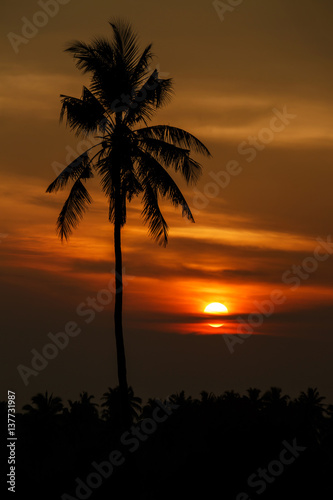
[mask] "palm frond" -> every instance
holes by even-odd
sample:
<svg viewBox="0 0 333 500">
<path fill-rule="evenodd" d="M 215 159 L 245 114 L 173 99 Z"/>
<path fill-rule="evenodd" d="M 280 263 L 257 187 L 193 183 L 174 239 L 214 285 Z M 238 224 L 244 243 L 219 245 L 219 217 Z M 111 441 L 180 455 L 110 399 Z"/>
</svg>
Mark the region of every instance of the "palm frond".
<svg viewBox="0 0 333 500">
<path fill-rule="evenodd" d="M 137 157 L 138 167 L 138 176 L 142 185 L 144 185 L 145 180 L 147 177 L 152 187 L 157 190 L 162 197 L 167 197 L 175 207 L 182 206 L 182 215 L 187 217 L 191 222 L 195 222 L 190 209 L 183 195 L 174 180 L 157 160 L 148 153 L 143 151 L 138 151 Z"/>
<path fill-rule="evenodd" d="M 114 179 L 115 168 L 113 159 L 112 150 L 110 150 L 107 152 L 105 151 L 100 153 L 99 157 L 96 163 L 95 167 L 99 174 L 101 178 L 101 183 L 102 189 L 106 196 L 109 197 L 113 195 L 114 187 L 115 184 Z"/>
<path fill-rule="evenodd" d="M 84 214 L 88 205 L 92 203 L 92 199 L 79 177 L 75 182 L 65 203 L 59 215 L 57 222 L 57 231 L 62 241 L 65 237 L 66 241 L 72 232 L 78 225 Z"/>
<path fill-rule="evenodd" d="M 48 193 L 56 192 L 60 189 L 64 188 L 69 180 L 75 180 L 79 178 L 85 170 L 85 176 L 88 172 L 87 168 L 89 164 L 89 157 L 87 152 L 85 152 L 79 156 L 64 169 L 59 175 L 48 187 L 46 191 Z M 93 175 L 90 169 L 89 173 L 90 177 L 94 176 Z"/>
<path fill-rule="evenodd" d="M 103 39 L 99 38 L 93 41 L 90 45 L 80 41 L 73 41 L 69 43 L 65 51 L 71 53 L 73 57 L 76 61 L 76 66 L 84 73 L 90 72 L 96 74 L 104 68 L 106 68 L 108 64 L 114 62 L 114 54 L 112 48 L 109 43 L 106 43 L 105 46 L 109 51 L 101 56 L 101 55 L 98 51 L 98 45 L 96 48 L 96 41 L 100 41 L 102 43 Z"/>
<path fill-rule="evenodd" d="M 108 154 L 100 154 L 100 157 L 96 164 L 96 168 L 101 177 L 101 183 L 102 189 L 109 201 L 109 221 L 114 223 L 114 210 L 115 206 L 114 202 L 116 186 L 117 183 L 115 178 L 116 174 L 120 176 L 120 181 L 119 194 L 122 201 L 123 210 L 123 214 L 121 222 L 122 227 L 126 222 L 126 200 L 131 201 L 133 197 L 139 194 L 142 190 L 141 184 L 136 177 L 132 160 L 127 151 L 120 162 L 114 159 L 114 151 L 110 150 Z M 118 166 L 121 162 L 121 167 Z"/>
<path fill-rule="evenodd" d="M 140 85 L 146 78 L 148 68 L 151 61 L 153 57 L 152 48 L 152 44 L 149 44 L 144 50 L 141 55 L 137 63 L 133 72 L 132 80 L 132 84 L 133 86 L 138 85 Z"/>
<path fill-rule="evenodd" d="M 156 110 L 169 102 L 173 93 L 172 83 L 172 79 L 159 79 L 157 70 L 155 70 L 141 87 L 137 89 L 133 89 L 130 98 L 130 103 L 128 106 L 128 111 L 125 121 L 130 125 L 143 121 L 145 124 L 147 120 L 151 119 Z"/>
<path fill-rule="evenodd" d="M 129 202 L 133 199 L 133 197 L 137 195 L 141 192 L 142 192 L 142 188 L 141 184 L 137 178 L 135 174 L 134 168 L 130 168 L 132 169 L 128 169 L 123 173 L 122 178 L 122 191 L 123 193 L 126 197 Z"/>
<path fill-rule="evenodd" d="M 111 223 L 114 223 L 115 219 L 115 184 L 116 186 L 115 177 L 115 167 L 113 160 L 112 149 L 106 154 L 101 154 L 96 164 L 96 168 L 101 177 L 100 181 L 102 189 L 108 200 L 109 205 L 108 210 L 109 213 L 108 218 Z M 124 219 L 125 215 L 123 214 L 121 225 L 125 223 Z"/>
<path fill-rule="evenodd" d="M 157 126 L 146 127 L 135 131 L 142 136 L 140 137 L 145 137 L 159 139 L 166 142 L 188 149 L 193 150 L 198 153 L 202 154 L 209 157 L 211 156 L 211 154 L 205 145 L 201 141 L 191 134 L 179 128 L 166 125 L 155 125 Z"/>
<path fill-rule="evenodd" d="M 62 106 L 60 116 L 60 122 L 63 121 L 65 114 L 67 118 L 67 123 L 77 136 L 81 134 L 87 135 L 99 131 L 104 134 L 107 123 L 107 119 L 105 115 L 106 112 L 103 106 L 90 90 L 84 86 L 82 96 L 80 99 L 65 95 L 60 95 Z"/>
<path fill-rule="evenodd" d="M 126 85 L 126 73 L 125 68 L 121 68 L 118 63 L 114 48 L 108 39 L 100 37 L 93 40 L 89 45 L 79 41 L 71 42 L 65 51 L 72 54 L 76 62 L 76 66 L 84 73 L 91 73 L 91 79 L 90 90 L 98 99 L 105 108 L 112 111 L 112 103 L 119 98 L 123 92 L 129 92 L 131 88 L 129 81 Z"/>
<path fill-rule="evenodd" d="M 153 187 L 147 177 L 144 178 L 142 183 L 143 189 L 143 207 L 142 214 L 144 221 L 144 223 L 148 225 L 148 231 L 151 236 L 161 245 L 166 246 L 168 239 L 168 226 L 160 210 L 158 202 L 157 193 L 157 189 Z"/>
<path fill-rule="evenodd" d="M 202 172 L 202 169 L 200 164 L 190 157 L 190 150 L 188 149 L 182 148 L 158 139 L 144 137 L 140 142 L 140 136 L 138 133 L 140 147 L 145 151 L 149 152 L 156 160 L 167 168 L 171 166 L 178 172 L 179 170 L 188 183 L 195 183 L 198 179 Z"/>
<path fill-rule="evenodd" d="M 113 46 L 117 63 L 125 66 L 128 72 L 132 72 L 137 64 L 139 47 L 138 44 L 138 36 L 133 30 L 130 24 L 125 21 L 119 20 L 115 22 L 111 22 L 109 23 L 113 30 L 113 35 L 114 39 Z"/>
</svg>

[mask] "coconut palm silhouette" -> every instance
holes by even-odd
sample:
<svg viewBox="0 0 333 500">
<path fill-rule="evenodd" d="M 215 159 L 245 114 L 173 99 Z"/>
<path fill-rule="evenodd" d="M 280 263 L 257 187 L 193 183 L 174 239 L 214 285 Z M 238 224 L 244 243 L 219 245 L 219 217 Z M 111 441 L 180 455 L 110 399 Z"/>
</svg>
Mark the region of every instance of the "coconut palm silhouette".
<svg viewBox="0 0 333 500">
<path fill-rule="evenodd" d="M 263 405 L 262 398 L 260 395 L 261 393 L 261 389 L 251 387 L 246 390 L 247 394 L 243 396 L 245 400 L 249 402 L 252 407 L 257 409 L 257 411 L 261 409 Z"/>
<path fill-rule="evenodd" d="M 251 387 L 246 390 L 247 394 L 245 397 L 250 401 L 255 403 L 259 402 L 261 398 L 260 397 L 261 390 L 257 388 L 253 388 Z"/>
<path fill-rule="evenodd" d="M 62 399 L 58 397 L 53 397 L 53 393 L 49 396 L 46 390 L 45 394 L 39 393 L 31 398 L 32 405 L 28 404 L 25 405 L 21 408 L 29 413 L 29 414 L 43 418 L 53 417 L 54 416 L 61 413 L 63 409 Z"/>
<path fill-rule="evenodd" d="M 98 404 L 92 402 L 94 396 L 89 394 L 84 390 L 80 395 L 80 399 L 77 401 L 68 400 L 71 415 L 78 419 L 86 420 L 98 418 L 98 409 L 97 411 Z"/>
<path fill-rule="evenodd" d="M 160 243 L 166 245 L 168 238 L 168 226 L 159 207 L 159 198 L 169 199 L 174 206 L 182 208 L 183 216 L 194 222 L 192 213 L 182 193 L 165 168 L 171 167 L 182 175 L 188 183 L 195 183 L 201 172 L 201 165 L 189 155 L 191 151 L 210 157 L 209 149 L 193 135 L 179 128 L 166 125 L 148 126 L 147 122 L 151 119 L 156 111 L 168 102 L 172 94 L 172 80 L 159 78 L 158 70 L 150 70 L 153 55 L 151 43 L 141 53 L 137 36 L 130 25 L 120 21 L 109 23 L 112 30 L 112 39 L 96 38 L 89 44 L 79 41 L 72 42 L 66 50 L 74 57 L 77 67 L 84 73 L 90 73 L 90 88 L 84 86 L 81 98 L 62 95 L 61 120 L 66 116 L 68 126 L 78 135 L 96 134 L 98 141 L 66 167 L 47 189 L 49 193 L 63 189 L 72 181 L 71 190 L 58 217 L 57 230 L 61 240 L 68 238 L 81 219 L 92 200 L 84 184 L 97 173 L 100 178 L 102 190 L 108 200 L 109 220 L 114 226 L 115 280 L 115 296 L 114 317 L 119 387 L 126 414 L 128 390 L 122 322 L 123 283 L 122 272 L 121 230 L 126 222 L 127 202 L 140 195 L 143 203 L 142 216 L 148 227 L 150 235 Z"/>
<path fill-rule="evenodd" d="M 320 396 L 318 389 L 316 388 L 309 387 L 305 393 L 303 390 L 297 400 L 300 403 L 307 407 L 311 413 L 313 413 L 314 417 L 321 417 L 326 410 L 325 410 L 324 406 L 327 406 L 322 402 L 326 399 L 324 396 Z"/>
<path fill-rule="evenodd" d="M 283 408 L 287 406 L 290 399 L 291 398 L 287 395 L 282 395 L 282 389 L 278 387 L 272 387 L 267 391 L 266 391 L 262 397 L 263 402 L 266 407 L 270 407 L 274 409 L 279 408 Z"/>
<path fill-rule="evenodd" d="M 208 392 L 203 390 L 203 391 L 200 392 L 201 399 L 201 403 L 205 405 L 211 404 L 212 405 L 216 403 L 216 399 L 217 399 L 214 393 L 210 392 L 209 394 Z"/>
<path fill-rule="evenodd" d="M 320 440 L 320 429 L 322 429 L 325 421 L 325 416 L 329 413 L 327 408 L 325 408 L 326 404 L 322 402 L 326 399 L 324 396 L 321 396 L 317 388 L 309 387 L 306 391 L 302 391 L 299 396 L 295 401 L 296 406 L 301 412 L 303 419 L 311 430 L 317 442 L 321 441 Z"/>
<path fill-rule="evenodd" d="M 103 418 L 109 422 L 115 427 L 121 428 L 124 423 L 122 420 L 121 405 L 121 397 L 120 390 L 119 386 L 114 389 L 109 387 L 107 392 L 104 393 L 102 397 Z M 138 397 L 134 396 L 134 391 L 129 385 L 127 398 L 129 409 L 129 415 L 130 423 L 132 423 L 138 419 L 141 412 L 141 407 L 142 399 Z"/>
</svg>

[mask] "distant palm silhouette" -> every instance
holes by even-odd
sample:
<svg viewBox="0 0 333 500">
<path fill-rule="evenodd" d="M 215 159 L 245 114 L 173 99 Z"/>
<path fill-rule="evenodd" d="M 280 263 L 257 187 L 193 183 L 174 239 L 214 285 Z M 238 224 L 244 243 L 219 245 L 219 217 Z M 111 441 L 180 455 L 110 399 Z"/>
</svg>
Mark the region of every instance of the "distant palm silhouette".
<svg viewBox="0 0 333 500">
<path fill-rule="evenodd" d="M 222 400 L 227 401 L 231 403 L 235 401 L 240 399 L 240 394 L 236 392 L 233 390 L 226 390 L 223 394 L 221 398 Z"/>
<path fill-rule="evenodd" d="M 288 413 L 290 409 L 290 399 L 289 395 L 282 395 L 282 389 L 278 387 L 272 387 L 262 395 L 261 401 L 262 407 L 265 411 L 266 416 L 273 420 L 278 424 L 286 421 Z"/>
<path fill-rule="evenodd" d="M 109 387 L 107 392 L 104 393 L 102 397 L 103 402 L 101 406 L 104 408 L 103 413 L 103 417 L 114 425 L 114 427 L 121 427 L 123 422 L 122 415 L 122 397 L 119 386 L 114 389 Z M 132 387 L 128 387 L 127 402 L 127 406 L 129 409 L 129 422 L 127 421 L 126 423 L 132 423 L 138 419 L 141 412 L 141 405 L 142 401 L 141 398 L 134 396 L 134 393 Z"/>
<path fill-rule="evenodd" d="M 245 391 L 248 393 L 244 397 L 244 399 L 250 403 L 253 409 L 254 408 L 258 410 L 260 410 L 261 409 L 263 405 L 262 398 L 260 395 L 261 394 L 261 390 L 257 388 L 253 388 L 251 387 Z"/>
<path fill-rule="evenodd" d="M 322 402 L 326 399 L 324 396 L 320 396 L 319 392 L 317 388 L 308 388 L 306 392 L 302 391 L 297 401 L 305 406 L 308 406 L 309 409 L 313 410 L 314 414 L 318 415 L 322 415 L 325 411 L 324 406 L 326 405 Z"/>
<path fill-rule="evenodd" d="M 187 404 L 191 404 L 192 402 L 192 397 L 190 396 L 185 396 L 185 391 L 183 390 L 179 393 L 174 393 L 169 396 L 168 397 L 164 402 L 169 401 L 180 406 L 183 406 Z"/>
<path fill-rule="evenodd" d="M 91 401 L 95 397 L 92 395 L 89 396 L 85 390 L 83 393 L 80 393 L 80 400 L 76 401 L 68 400 L 69 405 L 70 409 L 70 413 L 76 418 L 87 419 L 92 419 L 98 417 L 98 409 L 97 411 L 98 404 Z"/>
<path fill-rule="evenodd" d="M 40 417 L 51 417 L 58 414 L 62 412 L 63 406 L 61 398 L 57 397 L 53 397 L 53 393 L 49 396 L 46 390 L 45 394 L 39 393 L 31 398 L 32 403 L 34 406 L 27 404 L 21 408 L 26 411 L 32 415 Z"/>
<path fill-rule="evenodd" d="M 254 388 L 250 387 L 250 388 L 246 390 L 247 394 L 246 398 L 250 400 L 252 402 L 256 402 L 260 401 L 261 398 L 260 397 L 261 390 L 257 388 Z"/>
<path fill-rule="evenodd" d="M 126 222 L 126 205 L 135 197 L 141 194 L 143 205 L 142 215 L 144 222 L 148 224 L 149 232 L 160 244 L 166 244 L 168 239 L 168 227 L 159 207 L 159 198 L 168 198 L 174 206 L 181 206 L 183 215 L 194 222 L 191 211 L 183 195 L 165 167 L 171 167 L 182 175 L 188 183 L 196 182 L 201 172 L 201 165 L 190 156 L 190 150 L 209 156 L 209 151 L 196 137 L 181 129 L 166 125 L 147 126 L 155 111 L 168 102 L 172 93 L 172 80 L 159 78 L 157 70 L 151 71 L 149 67 L 153 56 L 150 44 L 140 53 L 137 38 L 130 25 L 121 22 L 111 23 L 112 39 L 97 38 L 89 44 L 78 41 L 73 42 L 66 50 L 73 55 L 78 69 L 91 74 L 90 88 L 83 87 L 82 97 L 78 98 L 62 95 L 61 120 L 66 115 L 67 123 L 76 134 L 86 136 L 95 132 L 100 141 L 69 164 L 46 190 L 50 193 L 62 189 L 72 180 L 73 186 L 57 220 L 57 231 L 62 240 L 67 239 L 82 217 L 92 200 L 84 184 L 89 179 L 93 177 L 93 170 L 100 176 L 102 189 L 107 198 L 109 209 L 109 220 L 114 226 L 115 276 L 116 290 L 114 316 L 119 386 L 123 402 L 126 407 L 128 389 L 122 323 L 122 269 L 121 230 Z"/>
<path fill-rule="evenodd" d="M 322 402 L 327 398 L 321 396 L 317 388 L 313 388 L 309 387 L 306 392 L 302 391 L 298 397 L 295 402 L 297 407 L 300 409 L 303 416 L 311 427 L 315 436 L 317 441 L 319 441 L 320 437 L 319 429 L 322 428 L 325 417 L 330 412 L 324 406 L 329 406 Z"/>
<path fill-rule="evenodd" d="M 282 391 L 282 389 L 277 387 L 271 387 L 269 391 L 266 391 L 262 398 L 262 400 L 264 403 L 266 407 L 277 408 L 281 408 L 286 407 L 290 398 L 288 395 L 281 395 Z"/>
<path fill-rule="evenodd" d="M 203 391 L 200 392 L 201 399 L 201 403 L 205 405 L 212 404 L 212 405 L 215 404 L 217 399 L 214 393 L 210 392 L 209 394 L 208 392 L 203 390 Z"/>
</svg>

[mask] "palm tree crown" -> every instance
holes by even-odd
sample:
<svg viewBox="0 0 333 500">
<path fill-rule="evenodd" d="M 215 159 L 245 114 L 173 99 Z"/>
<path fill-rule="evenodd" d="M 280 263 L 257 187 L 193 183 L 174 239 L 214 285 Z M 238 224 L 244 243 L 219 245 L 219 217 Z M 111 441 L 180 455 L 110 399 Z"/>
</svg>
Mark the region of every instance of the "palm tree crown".
<svg viewBox="0 0 333 500">
<path fill-rule="evenodd" d="M 209 151 L 196 137 L 181 129 L 165 125 L 147 126 L 155 111 L 169 101 L 172 93 L 172 80 L 159 78 L 157 70 L 151 71 L 150 66 L 153 55 L 150 44 L 140 53 L 137 38 L 130 26 L 121 22 L 110 23 L 113 33 L 111 41 L 104 38 L 96 38 L 89 44 L 77 41 L 72 43 L 66 50 L 72 54 L 79 69 L 91 75 L 90 89 L 83 87 L 81 99 L 62 95 L 61 121 L 66 115 L 68 125 L 78 135 L 96 134 L 100 141 L 82 154 L 63 170 L 47 189 L 49 193 L 63 189 L 70 180 L 74 183 L 57 221 L 57 229 L 61 239 L 67 239 L 79 222 L 92 199 L 84 184 L 96 172 L 100 177 L 102 189 L 107 198 L 109 206 L 109 221 L 115 223 L 118 219 L 122 227 L 126 221 L 126 202 L 131 201 L 134 196 L 141 195 L 143 204 L 142 215 L 151 235 L 160 243 L 166 244 L 168 239 L 168 227 L 159 207 L 159 197 L 169 199 L 173 205 L 182 207 L 183 214 L 190 220 L 194 220 L 187 202 L 166 168 L 171 167 L 180 172 L 188 183 L 195 182 L 202 171 L 200 164 L 190 157 L 190 150 L 209 156 Z"/>
<path fill-rule="evenodd" d="M 101 406 L 104 408 L 103 413 L 103 417 L 108 420 L 119 425 L 119 418 L 120 414 L 119 410 L 121 407 L 121 396 L 120 391 L 118 386 L 114 389 L 109 387 L 107 392 L 104 393 L 102 397 L 103 402 Z M 135 396 L 132 387 L 128 387 L 128 403 L 130 410 L 130 416 L 131 422 L 138 420 L 141 412 L 141 407 L 142 399 Z"/>
<path fill-rule="evenodd" d="M 23 406 L 23 409 L 33 415 L 46 416 L 53 416 L 62 412 L 63 406 L 61 398 L 57 397 L 53 397 L 53 393 L 49 396 L 47 390 L 45 394 L 39 393 L 31 398 L 33 405 L 27 404 Z"/>
</svg>

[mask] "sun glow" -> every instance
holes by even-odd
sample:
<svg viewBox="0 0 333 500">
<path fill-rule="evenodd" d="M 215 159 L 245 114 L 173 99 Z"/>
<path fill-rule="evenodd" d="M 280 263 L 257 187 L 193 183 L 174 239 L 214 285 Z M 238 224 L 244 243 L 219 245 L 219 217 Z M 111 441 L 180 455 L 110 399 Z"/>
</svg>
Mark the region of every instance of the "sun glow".
<svg viewBox="0 0 333 500">
<path fill-rule="evenodd" d="M 226 306 L 222 304 L 217 302 L 214 302 L 210 304 L 205 307 L 204 312 L 214 314 L 227 313 L 228 311 L 227 307 Z"/>
<path fill-rule="evenodd" d="M 213 302 L 206 306 L 204 310 L 205 313 L 218 315 L 222 313 L 228 313 L 228 310 L 226 306 L 222 304 L 217 302 Z M 209 327 L 210 326 L 214 328 L 219 328 L 223 326 L 223 323 L 209 323 Z"/>
</svg>

